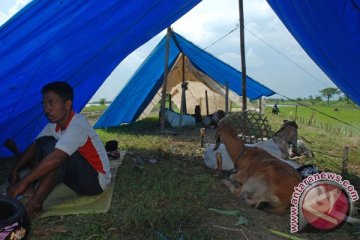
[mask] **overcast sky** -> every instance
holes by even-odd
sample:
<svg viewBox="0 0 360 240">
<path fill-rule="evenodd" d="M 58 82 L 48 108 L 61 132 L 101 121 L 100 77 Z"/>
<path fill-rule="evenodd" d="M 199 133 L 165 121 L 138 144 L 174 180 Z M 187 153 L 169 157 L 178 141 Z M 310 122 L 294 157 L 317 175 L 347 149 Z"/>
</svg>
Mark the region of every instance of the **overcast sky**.
<svg viewBox="0 0 360 240">
<path fill-rule="evenodd" d="M 282 95 L 292 98 L 305 97 L 319 95 L 319 90 L 328 87 L 336 87 L 329 79 L 307 55 L 284 26 L 265 0 L 244 0 L 245 39 L 247 75 Z M 241 69 L 240 52 L 240 37 L 239 28 L 214 45 L 209 46 L 238 26 L 239 22 L 238 0 L 204 0 L 171 26 L 173 30 L 202 48 L 210 47 L 205 50 L 237 69 Z M 114 99 L 120 90 L 165 34 L 163 31 L 125 58 L 104 83 L 91 100 L 91 102 L 103 98 L 110 100 Z M 2 24 L 30 0 L 0 0 L 0 24 Z"/>
</svg>

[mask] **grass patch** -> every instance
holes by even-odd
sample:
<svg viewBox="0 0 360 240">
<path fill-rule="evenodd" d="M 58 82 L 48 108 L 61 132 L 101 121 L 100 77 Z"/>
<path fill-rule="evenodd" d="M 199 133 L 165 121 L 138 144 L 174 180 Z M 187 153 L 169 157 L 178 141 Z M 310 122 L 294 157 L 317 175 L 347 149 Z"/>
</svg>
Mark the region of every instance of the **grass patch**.
<svg viewBox="0 0 360 240">
<path fill-rule="evenodd" d="M 185 167 L 186 163 L 182 163 L 177 160 L 172 160 L 148 166 L 143 169 L 138 168 L 130 164 L 122 168 L 120 181 L 121 183 L 117 189 L 121 196 L 119 203 L 119 211 L 123 212 L 122 220 L 125 226 L 123 230 L 128 231 L 136 230 L 141 232 L 146 231 L 150 233 L 157 229 L 170 233 L 177 233 L 180 228 L 201 221 L 197 217 L 192 215 L 195 212 L 202 211 L 209 201 L 211 196 L 210 192 L 214 187 L 214 180 L 207 175 L 203 174 L 197 176 L 186 174 Z M 128 174 L 122 174 L 124 172 Z"/>
<path fill-rule="evenodd" d="M 120 150 L 128 150 L 124 160 L 118 171 L 111 208 L 107 213 L 37 219 L 32 222 L 32 227 L 31 239 L 161 239 L 159 234 L 162 233 L 172 239 L 177 239 L 180 233 L 188 239 L 245 239 L 244 235 L 249 239 L 278 239 L 278 237 L 269 233 L 268 229 L 289 233 L 289 215 L 277 216 L 253 209 L 239 202 L 203 164 L 203 153 L 200 147 L 199 128 L 178 130 L 170 129 L 176 134 L 166 135 L 160 133 L 157 117 L 151 117 L 132 124 L 97 131 L 104 142 L 113 139 L 119 141 Z M 341 156 L 345 145 L 350 147 L 349 158 L 349 173 L 347 177 L 358 190 L 360 186 L 359 176 L 360 170 L 360 138 L 356 136 L 337 135 L 310 125 L 299 123 L 299 134 L 312 142 L 311 148 L 322 152 L 326 154 L 315 153 L 315 159 L 305 160 L 301 163 L 313 163 L 323 170 L 327 170 L 340 173 L 341 169 L 341 159 L 329 156 L 329 154 Z M 296 236 L 308 239 L 321 239 L 325 236 L 329 239 L 350 239 L 353 226 L 348 227 L 324 234 L 296 234 Z M 209 207 L 224 210 L 238 210 L 248 221 L 248 226 L 235 226 L 236 219 L 209 211 Z M 282 122 L 283 116 L 268 114 L 268 118 L 273 130 L 277 130 Z M 147 163 L 142 165 L 134 164 L 134 159 L 147 159 L 151 158 L 157 161 L 153 164 Z M 213 143 L 215 130 L 208 129 L 205 143 Z M 230 229 L 235 228 L 244 232 L 229 231 L 214 226 L 223 226 Z"/>
<path fill-rule="evenodd" d="M 157 118 L 149 118 L 134 124 L 98 131 L 104 141 L 115 139 L 119 141 L 121 149 L 127 149 L 127 154 L 123 164 L 118 171 L 111 210 L 107 214 L 101 215 L 71 216 L 65 216 L 61 222 L 67 230 L 66 232 L 52 234 L 51 239 L 82 239 L 82 236 L 87 236 L 93 239 L 159 239 L 154 232 L 159 231 L 175 238 L 180 232 L 187 236 L 193 236 L 197 239 L 208 239 L 208 234 L 198 230 L 202 222 L 204 212 L 207 213 L 207 208 L 213 206 L 215 188 L 218 184 L 202 165 L 200 151 L 192 151 L 198 147 L 182 150 L 182 143 L 173 143 L 172 136 L 160 135 Z M 137 158 L 152 158 L 156 160 L 156 164 L 135 165 L 133 160 Z M 34 224 L 35 229 L 48 224 L 46 220 L 38 219 Z M 41 233 L 34 233 L 37 238 L 41 237 Z M 56 218 L 51 218 L 50 222 L 59 220 Z"/>
<path fill-rule="evenodd" d="M 311 108 L 348 123 L 358 125 L 360 128 L 359 118 L 360 120 L 360 109 L 352 108 L 351 109 L 331 106 L 311 106 Z M 312 109 L 302 106 L 297 106 L 297 117 L 303 117 L 308 119 L 312 116 L 314 111 Z M 280 108 L 283 113 L 291 117 L 295 117 L 295 106 L 281 106 Z M 322 114 L 315 112 L 317 120 L 325 123 L 328 122 L 333 124 L 335 120 L 330 118 Z M 267 110 L 270 114 L 270 108 L 267 108 Z"/>
<path fill-rule="evenodd" d="M 341 173 L 342 163 L 342 158 L 345 147 L 349 147 L 349 155 L 348 159 L 349 167 L 349 174 L 359 174 L 360 160 L 360 135 L 350 134 L 352 135 L 344 134 L 340 134 L 335 131 L 321 128 L 319 125 L 313 124 L 309 124 L 308 121 L 297 121 L 299 128 L 298 130 L 299 138 L 303 137 L 312 143 L 306 143 L 315 153 L 315 157 L 311 159 L 302 161 L 303 164 L 310 163 L 316 165 L 323 170 L 329 170 L 337 173 Z M 286 116 L 282 115 L 266 114 L 273 129 L 278 129 L 282 123 L 283 119 L 291 119 L 286 113 L 286 108 L 282 106 L 281 110 Z M 360 181 L 356 184 L 360 187 Z M 305 114 L 299 116 L 306 116 Z"/>
<path fill-rule="evenodd" d="M 310 106 L 317 111 L 315 111 L 303 106 L 297 106 L 297 110 L 295 106 L 280 106 L 280 116 L 285 119 L 295 120 L 295 116 L 297 122 L 306 125 L 312 126 L 331 132 L 335 134 L 341 134 L 349 136 L 353 136 L 355 135 L 360 136 L 360 110 L 356 108 L 351 108 L 328 106 Z M 351 125 L 355 126 L 355 128 L 347 125 L 325 115 L 333 117 Z M 266 108 L 266 113 L 271 116 L 271 107 Z M 318 112 L 326 114 L 324 115 Z"/>
<path fill-rule="evenodd" d="M 85 107 L 84 108 L 82 111 L 82 112 L 86 112 L 101 111 L 105 111 L 107 109 L 108 105 L 102 104 L 98 105 L 93 105 Z"/>
</svg>

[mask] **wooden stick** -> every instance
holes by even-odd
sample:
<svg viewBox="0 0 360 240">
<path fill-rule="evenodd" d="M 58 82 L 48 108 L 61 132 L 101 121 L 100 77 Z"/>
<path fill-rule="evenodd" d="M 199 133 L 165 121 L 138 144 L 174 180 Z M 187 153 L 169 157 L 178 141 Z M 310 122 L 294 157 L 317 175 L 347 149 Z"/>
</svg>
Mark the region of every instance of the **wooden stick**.
<svg viewBox="0 0 360 240">
<path fill-rule="evenodd" d="M 260 97 L 259 100 L 259 114 L 262 114 L 262 97 Z"/>
<path fill-rule="evenodd" d="M 246 72 L 245 53 L 245 44 L 244 25 L 244 17 L 243 4 L 243 0 L 239 0 L 239 7 L 240 35 L 240 46 L 241 62 L 242 88 L 242 110 L 243 112 L 247 110 L 247 101 L 246 82 Z"/>
<path fill-rule="evenodd" d="M 229 110 L 228 108 L 229 108 L 228 102 L 229 100 L 229 85 L 228 81 L 226 81 L 226 85 L 225 100 L 225 114 L 228 114 Z"/>
<path fill-rule="evenodd" d="M 169 109 L 172 109 L 172 105 L 171 94 L 169 94 L 168 97 L 168 105 Z"/>
<path fill-rule="evenodd" d="M 204 140 L 205 132 L 205 128 L 200 128 L 200 132 L 201 142 L 201 147 L 204 147 Z"/>
<path fill-rule="evenodd" d="M 165 51 L 166 51 L 165 55 L 164 72 L 164 76 L 162 90 L 161 109 L 160 111 L 161 113 L 160 117 L 161 129 L 162 132 L 165 132 L 165 111 L 166 93 L 168 72 L 168 66 L 169 52 L 170 40 L 171 28 L 169 27 L 167 28 L 166 43 L 166 47 Z"/>
<path fill-rule="evenodd" d="M 207 90 L 205 90 L 205 94 L 206 106 L 206 111 L 208 117 L 209 115 L 209 110 L 208 99 L 208 95 Z"/>
<path fill-rule="evenodd" d="M 344 151 L 343 158 L 342 173 L 341 175 L 344 176 L 347 174 L 348 166 L 348 155 L 349 147 L 345 146 Z"/>
</svg>

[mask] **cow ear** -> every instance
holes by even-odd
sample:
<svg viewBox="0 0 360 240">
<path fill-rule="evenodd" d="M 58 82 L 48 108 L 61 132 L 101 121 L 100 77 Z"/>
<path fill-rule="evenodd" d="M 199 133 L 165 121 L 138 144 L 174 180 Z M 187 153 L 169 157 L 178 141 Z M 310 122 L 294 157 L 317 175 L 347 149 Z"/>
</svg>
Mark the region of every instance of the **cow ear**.
<svg viewBox="0 0 360 240">
<path fill-rule="evenodd" d="M 288 122 L 288 120 L 283 120 L 283 124 L 284 123 Z"/>
</svg>

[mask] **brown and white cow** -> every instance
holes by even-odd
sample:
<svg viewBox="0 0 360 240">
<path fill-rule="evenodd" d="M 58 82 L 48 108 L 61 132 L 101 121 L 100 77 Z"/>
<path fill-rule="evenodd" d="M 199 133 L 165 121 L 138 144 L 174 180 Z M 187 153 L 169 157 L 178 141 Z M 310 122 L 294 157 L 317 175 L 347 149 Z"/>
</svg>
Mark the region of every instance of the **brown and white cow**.
<svg viewBox="0 0 360 240">
<path fill-rule="evenodd" d="M 229 179 L 224 179 L 223 182 L 230 190 L 233 194 L 250 205 L 268 212 L 278 214 L 283 214 L 290 205 L 294 187 L 300 183 L 301 177 L 297 171 L 287 164 L 279 160 L 263 149 L 255 147 L 246 147 L 244 143 L 239 139 L 235 130 L 229 124 L 221 123 L 216 134 L 216 144 L 215 149 L 218 147 L 221 140 L 225 145 L 228 153 L 234 163 L 236 173 L 232 174 Z"/>
</svg>

